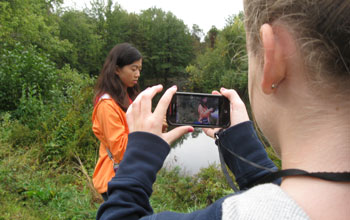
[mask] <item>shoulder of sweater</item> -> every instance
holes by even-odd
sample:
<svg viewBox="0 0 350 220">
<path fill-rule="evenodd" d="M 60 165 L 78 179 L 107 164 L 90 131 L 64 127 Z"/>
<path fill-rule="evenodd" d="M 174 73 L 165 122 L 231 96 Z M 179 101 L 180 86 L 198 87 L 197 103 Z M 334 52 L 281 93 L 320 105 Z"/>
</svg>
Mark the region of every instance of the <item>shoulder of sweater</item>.
<svg viewBox="0 0 350 220">
<path fill-rule="evenodd" d="M 248 190 L 237 195 L 234 195 L 225 199 L 222 205 L 222 220 L 231 219 L 309 219 L 309 218 L 302 208 L 291 198 L 278 186 L 270 183 L 256 186 Z"/>
<path fill-rule="evenodd" d="M 110 114 L 114 114 L 117 113 L 121 117 L 125 117 L 125 113 L 120 107 L 114 100 L 110 98 L 111 99 L 106 98 L 108 99 L 100 99 L 98 102 L 94 107 L 92 115 L 92 121 L 94 121 L 98 114 L 108 114 L 108 111 Z"/>
<path fill-rule="evenodd" d="M 96 110 L 98 107 L 103 106 L 103 108 L 111 108 L 117 111 L 119 111 L 124 112 L 116 102 L 107 94 L 106 94 L 102 96 L 99 100 L 96 106 L 95 107 Z M 103 96 L 107 96 L 103 98 L 102 98 Z"/>
</svg>

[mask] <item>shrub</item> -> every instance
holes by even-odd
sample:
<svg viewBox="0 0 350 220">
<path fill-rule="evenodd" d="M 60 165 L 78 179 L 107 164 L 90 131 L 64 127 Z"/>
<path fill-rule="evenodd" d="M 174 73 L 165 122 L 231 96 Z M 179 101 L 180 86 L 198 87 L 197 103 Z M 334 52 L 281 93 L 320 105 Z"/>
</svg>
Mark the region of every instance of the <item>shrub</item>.
<svg viewBox="0 0 350 220">
<path fill-rule="evenodd" d="M 30 45 L 26 48 L 19 43 L 18 43 L 12 48 L 6 48 L 6 44 L 0 51 L 0 79 L 1 83 L 0 92 L 0 102 L 1 104 L 0 111 L 4 111 L 15 110 L 18 106 L 20 98 L 23 96 L 23 91 L 28 92 L 27 88 L 36 89 L 36 94 L 38 95 L 47 96 L 57 78 L 55 64 L 49 60 L 46 56 L 38 52 L 36 48 Z"/>
<path fill-rule="evenodd" d="M 175 167 L 174 169 L 170 170 L 163 169 L 158 173 L 156 182 L 153 187 L 154 191 L 151 198 L 151 202 L 154 207 L 157 207 L 155 212 L 158 212 L 168 210 L 184 212 L 188 212 L 203 208 L 211 204 L 220 198 L 233 192 L 228 185 L 223 174 L 219 169 L 218 165 L 213 164 L 208 167 L 201 169 L 197 175 L 191 176 L 182 175 L 179 167 Z"/>
<path fill-rule="evenodd" d="M 41 90 L 36 85 L 27 87 L 23 86 L 20 98 L 16 110 L 3 115 L 3 123 L 6 127 L 1 126 L 1 128 L 6 134 L 6 142 L 15 148 L 33 145 L 40 150 L 37 156 L 38 160 L 51 166 L 56 167 L 63 163 L 75 163 L 75 155 L 78 155 L 86 165 L 89 171 L 93 168 L 97 154 L 96 150 L 98 147 L 97 141 L 92 132 L 91 115 L 92 111 L 93 87 L 95 79 L 78 73 L 70 69 L 69 65 L 57 71 L 56 81 L 52 83 L 51 88 L 45 92 L 45 96 L 40 93 Z"/>
<path fill-rule="evenodd" d="M 242 14 L 231 18 L 225 28 L 221 31 L 218 34 L 214 48 L 207 48 L 204 54 L 200 54 L 192 65 L 189 65 L 186 69 L 190 76 L 189 81 L 189 86 L 192 91 L 203 92 L 210 92 L 215 89 L 216 90 L 221 87 L 232 88 L 236 90 L 242 96 L 246 96 L 248 65 L 245 44 L 245 32 Z"/>
<path fill-rule="evenodd" d="M 40 115 L 46 115 L 40 119 L 42 124 L 46 123 L 47 130 L 46 140 L 42 144 L 42 154 L 40 158 L 41 162 L 47 162 L 56 164 L 67 163 L 72 163 L 77 153 L 85 164 L 87 162 L 88 170 L 94 166 L 96 155 L 96 150 L 98 146 L 97 141 L 92 132 L 91 116 L 92 112 L 93 87 L 95 79 L 78 73 L 66 66 L 62 70 L 58 71 L 58 79 L 55 85 L 56 87 L 51 91 L 53 99 L 48 102 L 46 112 Z"/>
</svg>

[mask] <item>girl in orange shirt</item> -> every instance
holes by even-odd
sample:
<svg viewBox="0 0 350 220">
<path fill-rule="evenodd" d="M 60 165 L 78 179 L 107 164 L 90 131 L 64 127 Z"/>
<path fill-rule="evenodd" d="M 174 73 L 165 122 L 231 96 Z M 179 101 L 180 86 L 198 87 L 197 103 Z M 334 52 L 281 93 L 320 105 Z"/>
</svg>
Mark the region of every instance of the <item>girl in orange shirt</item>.
<svg viewBox="0 0 350 220">
<path fill-rule="evenodd" d="M 93 176 L 93 184 L 96 189 L 102 196 L 105 201 L 108 198 L 107 193 L 107 183 L 115 176 L 114 163 L 120 163 L 123 157 L 127 144 L 129 131 L 125 113 L 128 107 L 139 93 L 138 81 L 142 67 L 142 57 L 139 51 L 131 45 L 127 43 L 123 43 L 115 46 L 110 52 L 106 59 L 102 70 L 99 76 L 95 89 L 95 98 L 93 114 L 92 115 L 93 131 L 96 137 L 100 140 L 99 157 Z M 108 149 L 114 161 L 108 155 Z"/>
</svg>

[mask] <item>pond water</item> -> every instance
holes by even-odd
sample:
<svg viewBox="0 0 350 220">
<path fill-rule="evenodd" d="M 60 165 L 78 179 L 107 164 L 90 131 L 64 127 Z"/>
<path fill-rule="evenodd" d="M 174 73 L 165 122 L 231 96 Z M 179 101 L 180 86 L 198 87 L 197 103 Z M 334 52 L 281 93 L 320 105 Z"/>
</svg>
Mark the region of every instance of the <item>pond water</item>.
<svg viewBox="0 0 350 220">
<path fill-rule="evenodd" d="M 200 129 L 196 129 L 192 134 L 187 134 L 183 137 L 173 144 L 170 152 L 164 163 L 164 167 L 169 168 L 179 166 L 184 174 L 189 175 L 193 175 L 199 172 L 200 168 L 205 168 L 214 163 L 220 164 L 219 155 L 217 147 L 214 142 L 214 139 L 209 137 Z"/>
</svg>

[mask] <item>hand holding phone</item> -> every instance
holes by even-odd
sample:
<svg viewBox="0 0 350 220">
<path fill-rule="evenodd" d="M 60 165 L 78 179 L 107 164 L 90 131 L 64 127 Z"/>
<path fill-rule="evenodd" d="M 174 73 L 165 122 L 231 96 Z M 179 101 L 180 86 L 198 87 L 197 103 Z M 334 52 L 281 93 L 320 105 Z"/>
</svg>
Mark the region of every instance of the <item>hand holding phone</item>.
<svg viewBox="0 0 350 220">
<path fill-rule="evenodd" d="M 163 89 L 162 85 L 158 85 L 149 88 L 141 92 L 129 107 L 126 114 L 127 121 L 129 128 L 130 133 L 138 131 L 146 132 L 151 133 L 158 136 L 168 143 L 171 144 L 175 140 L 184 134 L 193 131 L 193 127 L 187 126 L 178 127 L 168 132 L 164 133 L 163 128 L 164 117 L 170 102 L 171 98 L 176 91 L 178 89 L 174 86 L 168 89 L 161 98 L 156 107 L 152 113 L 152 101 L 153 97 Z"/>
<path fill-rule="evenodd" d="M 200 93 L 196 93 L 176 92 L 172 99 L 167 112 L 167 120 L 169 124 L 174 126 L 185 125 L 190 125 L 194 127 L 206 127 L 211 128 L 220 127 L 225 128 L 230 125 L 230 103 L 228 99 L 221 95 L 216 95 Z"/>
<path fill-rule="evenodd" d="M 249 121 L 249 117 L 244 103 L 241 99 L 236 91 L 232 89 L 229 89 L 221 88 L 220 92 L 224 96 L 230 101 L 230 126 L 234 126 L 240 123 L 247 121 Z M 206 134 L 208 136 L 214 138 L 214 134 L 220 129 L 216 128 L 203 128 L 203 130 Z M 213 94 L 219 95 L 220 94 L 218 91 L 213 91 L 212 95 Z"/>
</svg>

